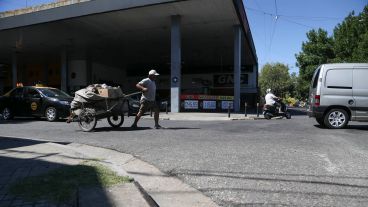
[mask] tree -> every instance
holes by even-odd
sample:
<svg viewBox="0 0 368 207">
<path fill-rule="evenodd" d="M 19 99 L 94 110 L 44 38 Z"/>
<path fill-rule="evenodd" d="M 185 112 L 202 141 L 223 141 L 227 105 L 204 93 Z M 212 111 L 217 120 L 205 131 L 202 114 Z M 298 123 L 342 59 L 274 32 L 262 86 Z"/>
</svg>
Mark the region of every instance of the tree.
<svg viewBox="0 0 368 207">
<path fill-rule="evenodd" d="M 288 91 L 290 90 L 292 83 L 291 77 L 290 76 L 288 67 L 285 65 L 280 63 L 276 63 L 272 64 L 268 63 L 262 68 L 259 78 L 259 84 L 261 92 L 261 95 L 264 96 L 267 88 L 271 88 L 273 92 L 279 96 L 284 96 L 291 93 Z"/>
<path fill-rule="evenodd" d="M 362 12 L 358 15 L 354 17 L 354 12 L 350 13 L 344 20 L 344 21 L 335 27 L 333 37 L 328 37 L 326 31 L 322 29 L 308 31 L 307 35 L 308 41 L 302 43 L 302 51 L 298 54 L 296 54 L 297 65 L 300 69 L 297 84 L 297 91 L 299 98 L 307 98 L 310 82 L 310 81 L 317 66 L 321 64 L 335 62 L 335 63 L 348 62 L 368 62 L 368 5 L 366 5 Z"/>
<path fill-rule="evenodd" d="M 334 49 L 336 56 L 335 62 L 366 62 L 367 58 L 368 48 L 366 47 L 368 39 L 367 40 L 368 26 L 368 4 L 359 15 L 355 16 L 353 11 L 345 18 L 343 22 L 337 25 L 334 30 Z"/>
<path fill-rule="evenodd" d="M 301 99 L 302 98 L 306 98 L 308 94 L 310 81 L 311 81 L 313 74 L 316 68 L 321 64 L 332 62 L 335 57 L 335 54 L 333 48 L 333 39 L 327 35 L 327 31 L 321 29 L 315 30 L 310 30 L 307 34 L 308 41 L 302 43 L 302 51 L 298 54 L 296 54 L 297 64 L 299 68 L 299 75 L 297 87 L 297 91 Z"/>
</svg>

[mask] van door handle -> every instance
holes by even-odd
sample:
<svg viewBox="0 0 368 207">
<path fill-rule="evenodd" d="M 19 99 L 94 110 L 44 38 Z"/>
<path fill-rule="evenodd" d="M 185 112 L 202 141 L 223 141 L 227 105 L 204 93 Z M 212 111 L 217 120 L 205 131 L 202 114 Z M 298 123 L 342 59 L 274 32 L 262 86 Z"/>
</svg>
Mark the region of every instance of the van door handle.
<svg viewBox="0 0 368 207">
<path fill-rule="evenodd" d="M 349 100 L 348 103 L 349 105 L 353 105 L 354 104 L 354 100 Z"/>
</svg>

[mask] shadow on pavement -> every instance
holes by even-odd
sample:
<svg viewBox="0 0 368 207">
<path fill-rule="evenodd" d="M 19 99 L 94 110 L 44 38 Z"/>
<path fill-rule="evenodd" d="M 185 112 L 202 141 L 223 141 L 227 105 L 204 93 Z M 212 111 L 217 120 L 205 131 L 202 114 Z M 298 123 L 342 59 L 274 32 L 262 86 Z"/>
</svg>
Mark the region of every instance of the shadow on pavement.
<svg viewBox="0 0 368 207">
<path fill-rule="evenodd" d="M 291 115 L 296 116 L 306 116 L 307 114 L 307 112 L 305 108 L 299 108 L 289 107 L 288 110 L 290 111 Z"/>
<path fill-rule="evenodd" d="M 45 143 L 48 143 L 48 141 L 42 141 L 27 139 L 18 138 L 8 137 L 0 137 L 0 150 L 22 147 L 34 145 Z M 65 145 L 69 144 L 71 143 L 63 142 L 52 142 L 55 143 Z"/>
<path fill-rule="evenodd" d="M 79 201 L 79 188 L 77 187 L 71 191 L 70 198 L 61 202 L 48 200 L 44 198 L 39 198 L 37 192 L 47 193 L 54 192 L 48 188 L 63 187 L 61 186 L 47 186 L 45 179 L 50 181 L 61 180 L 55 183 L 65 184 L 63 180 L 67 181 L 70 179 L 52 179 L 54 174 L 51 173 L 61 169 L 75 170 L 76 165 L 65 164 L 65 156 L 60 153 L 41 152 L 37 151 L 37 147 L 32 146 L 48 142 L 30 140 L 17 138 L 6 138 L 0 137 L 0 185 L 1 187 L 0 206 L 71 206 L 73 207 L 80 206 Z M 86 166 L 82 169 L 91 177 L 89 177 L 97 182 L 96 187 L 103 187 L 97 172 L 93 167 Z M 100 204 L 102 201 L 106 207 L 113 206 L 106 193 L 100 193 L 97 198 Z M 80 159 L 76 157 L 70 157 L 70 159 Z M 38 188 L 33 188 L 35 183 Z M 38 184 L 37 180 L 43 181 Z M 59 155 L 60 159 L 54 157 L 58 157 Z"/>
<path fill-rule="evenodd" d="M 117 131 L 134 131 L 151 130 L 177 130 L 194 129 L 199 129 L 201 128 L 184 127 L 164 127 L 160 129 L 157 129 L 149 127 L 139 127 L 135 128 L 127 127 L 121 127 L 117 128 L 109 127 L 103 127 L 99 128 L 95 128 L 93 132 L 100 132 Z"/>
<path fill-rule="evenodd" d="M 186 127 L 165 127 L 161 129 L 166 130 L 178 130 L 193 129 L 202 129 L 200 128 Z"/>
<path fill-rule="evenodd" d="M 313 125 L 317 128 L 322 129 L 327 129 L 327 128 L 318 124 Z"/>
<path fill-rule="evenodd" d="M 317 128 L 321 129 L 332 130 L 357 130 L 368 131 L 368 124 L 366 125 L 352 125 L 348 124 L 345 128 L 341 129 L 329 129 L 326 127 L 322 126 L 318 124 L 313 125 Z"/>
<path fill-rule="evenodd" d="M 93 132 L 98 132 L 115 131 L 137 131 L 153 129 L 154 128 L 146 127 L 139 127 L 135 128 L 127 127 L 121 127 L 117 128 L 109 127 L 101 127 L 99 128 L 95 128 Z"/>
<path fill-rule="evenodd" d="M 15 124 L 28 123 L 33 121 L 37 121 L 37 119 L 31 118 L 18 118 L 16 119 L 8 120 L 4 120 L 0 119 L 0 124 Z"/>
<path fill-rule="evenodd" d="M 365 125 L 347 125 L 346 129 L 350 129 L 359 130 L 368 131 L 368 123 Z"/>
</svg>

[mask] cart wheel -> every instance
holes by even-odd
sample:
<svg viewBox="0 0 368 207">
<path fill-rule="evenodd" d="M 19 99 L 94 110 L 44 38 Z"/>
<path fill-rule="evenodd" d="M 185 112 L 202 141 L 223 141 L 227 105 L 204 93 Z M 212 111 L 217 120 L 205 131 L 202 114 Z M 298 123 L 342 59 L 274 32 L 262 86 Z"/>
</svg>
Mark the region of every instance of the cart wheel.
<svg viewBox="0 0 368 207">
<path fill-rule="evenodd" d="M 78 121 L 79 126 L 83 131 L 88 132 L 92 131 L 95 127 L 97 123 L 97 120 L 95 116 L 95 110 L 90 108 L 86 108 L 82 110 L 79 116 L 79 123 Z"/>
<path fill-rule="evenodd" d="M 111 116 L 107 118 L 108 122 L 112 127 L 117 128 L 121 126 L 123 124 L 124 120 L 124 115 L 113 115 L 115 116 Z"/>
</svg>

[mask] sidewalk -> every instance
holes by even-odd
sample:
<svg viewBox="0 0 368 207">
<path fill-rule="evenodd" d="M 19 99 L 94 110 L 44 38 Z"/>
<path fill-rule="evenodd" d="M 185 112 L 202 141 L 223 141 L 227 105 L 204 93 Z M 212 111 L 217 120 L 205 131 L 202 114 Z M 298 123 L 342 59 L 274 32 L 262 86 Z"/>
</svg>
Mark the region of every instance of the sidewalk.
<svg viewBox="0 0 368 207">
<path fill-rule="evenodd" d="M 56 143 L 40 140 L 34 140 L 23 138 L 0 137 L 0 207 L 10 206 L 20 207 L 67 206 L 78 206 L 85 207 L 89 206 L 110 207 L 114 206 L 121 207 L 146 207 L 159 206 L 163 207 L 168 206 L 188 207 L 193 206 L 214 207 L 218 206 L 212 200 L 205 196 L 197 190 L 184 183 L 175 177 L 171 177 L 161 172 L 156 167 L 137 159 L 131 155 L 122 153 L 112 150 L 73 143 Z M 56 205 L 47 200 L 27 201 L 21 197 L 17 197 L 9 193 L 8 188 L 10 184 L 23 178 L 40 175 L 44 174 L 60 167 L 77 165 L 84 161 L 88 160 L 97 161 L 122 176 L 128 176 L 134 179 L 134 182 L 115 185 L 111 187 L 107 188 L 100 186 L 78 189 L 71 202 L 61 205 Z"/>
<path fill-rule="evenodd" d="M 169 112 L 167 115 L 165 112 L 160 112 L 160 119 L 163 120 L 181 120 L 186 121 L 184 120 L 191 121 L 216 121 L 243 120 L 251 120 L 264 119 L 263 115 L 261 114 L 260 113 L 258 117 L 257 114 L 247 114 L 247 116 L 245 116 L 244 112 L 243 114 L 239 113 L 231 113 L 229 118 L 227 113 L 211 113 L 191 112 L 187 112 L 173 113 Z M 153 119 L 153 114 L 151 118 L 150 114 L 149 114 L 142 117 L 144 119 Z"/>
</svg>

